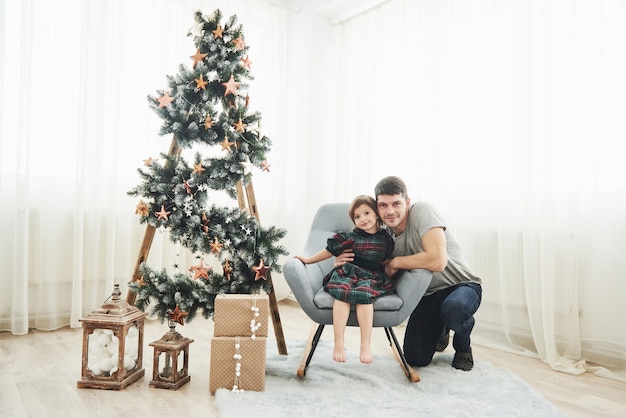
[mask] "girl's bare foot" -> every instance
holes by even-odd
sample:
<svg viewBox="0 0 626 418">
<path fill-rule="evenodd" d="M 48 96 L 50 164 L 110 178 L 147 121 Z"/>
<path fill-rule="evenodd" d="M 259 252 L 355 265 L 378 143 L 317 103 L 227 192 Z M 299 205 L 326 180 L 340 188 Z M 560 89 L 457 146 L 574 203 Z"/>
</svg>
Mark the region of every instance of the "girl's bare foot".
<svg viewBox="0 0 626 418">
<path fill-rule="evenodd" d="M 336 346 L 335 347 L 333 351 L 333 360 L 337 362 L 346 362 L 346 355 L 344 347 Z"/>
<path fill-rule="evenodd" d="M 365 364 L 368 364 L 373 362 L 373 356 L 370 347 L 361 347 L 360 356 L 360 361 Z"/>
</svg>

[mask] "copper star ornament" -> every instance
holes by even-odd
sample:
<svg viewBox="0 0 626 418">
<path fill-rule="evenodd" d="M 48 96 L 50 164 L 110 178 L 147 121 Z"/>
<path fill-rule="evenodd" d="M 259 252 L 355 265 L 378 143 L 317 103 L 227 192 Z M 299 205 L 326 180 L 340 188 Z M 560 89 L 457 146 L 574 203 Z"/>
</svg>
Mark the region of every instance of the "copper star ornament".
<svg viewBox="0 0 626 418">
<path fill-rule="evenodd" d="M 191 187 L 187 181 L 185 180 L 183 180 L 183 185 L 188 195 L 192 195 L 192 192 Z"/>
<path fill-rule="evenodd" d="M 247 55 L 246 57 L 241 60 L 242 63 L 245 68 L 250 69 L 252 64 L 252 62 Z"/>
<path fill-rule="evenodd" d="M 176 308 L 172 311 L 168 312 L 171 321 L 179 323 L 180 325 L 184 325 L 184 318 L 188 316 L 188 313 L 186 312 L 181 311 L 178 305 L 176 305 Z"/>
<path fill-rule="evenodd" d="M 170 93 L 166 91 L 162 97 L 158 98 L 157 99 L 157 100 L 159 104 L 159 108 L 162 108 L 167 106 L 173 102 L 174 100 L 175 99 L 168 94 Z"/>
<path fill-rule="evenodd" d="M 161 210 L 157 212 L 155 212 L 155 215 L 157 215 L 157 219 L 160 220 L 168 220 L 168 217 L 170 213 L 171 215 L 171 211 L 166 211 L 163 204 L 162 206 L 161 204 Z"/>
<path fill-rule="evenodd" d="M 208 233 L 209 227 L 208 229 L 209 220 L 204 211 L 201 216 L 202 225 L 204 225 L 201 228 L 204 233 Z"/>
<path fill-rule="evenodd" d="M 200 174 L 204 171 L 205 171 L 205 168 L 203 168 L 202 163 L 197 163 L 199 164 L 194 164 L 194 166 L 193 173 Z"/>
<path fill-rule="evenodd" d="M 194 266 L 191 266 L 189 270 L 190 271 L 194 273 L 194 275 L 193 279 L 195 279 L 204 278 L 208 280 L 209 277 L 208 274 L 211 269 L 211 267 L 205 264 L 204 265 L 204 260 L 205 259 L 201 258 L 199 264 Z"/>
<path fill-rule="evenodd" d="M 231 279 L 231 275 L 233 271 L 234 270 L 230 264 L 229 260 L 225 260 L 227 261 L 222 265 L 224 274 L 229 282 Z"/>
<path fill-rule="evenodd" d="M 150 158 L 143 160 L 144 166 L 150 166 L 154 160 L 153 161 L 152 157 L 148 157 Z"/>
<path fill-rule="evenodd" d="M 255 277 L 255 281 L 257 281 L 260 279 L 267 280 L 267 275 L 270 270 L 271 269 L 264 265 L 264 261 L 265 260 L 261 259 L 258 266 L 256 266 L 252 268 L 255 272 L 256 273 Z"/>
<path fill-rule="evenodd" d="M 205 118 L 205 123 L 204 125 L 206 130 L 207 130 L 213 127 L 213 122 L 210 115 L 207 115 L 206 120 Z"/>
<path fill-rule="evenodd" d="M 216 29 L 212 31 L 214 38 L 215 39 L 224 37 L 223 36 L 223 29 L 219 23 Z"/>
<path fill-rule="evenodd" d="M 236 132 L 244 132 L 247 125 L 243 123 L 241 117 L 240 117 L 238 121 L 233 125 L 235 129 Z"/>
<path fill-rule="evenodd" d="M 263 161 L 261 164 L 262 171 L 264 171 L 269 172 L 270 170 L 269 169 L 270 165 L 267 161 Z"/>
<path fill-rule="evenodd" d="M 193 60 L 193 62 L 192 69 L 193 67 L 194 69 L 198 62 L 202 62 L 204 58 L 205 58 L 209 55 L 207 54 L 202 54 L 200 50 L 201 49 L 197 49 L 196 54 L 195 54 L 189 57 Z"/>
<path fill-rule="evenodd" d="M 220 144 L 222 148 L 222 151 L 226 150 L 231 151 L 231 146 L 235 145 L 235 143 L 229 141 L 227 136 L 226 135 L 224 139 Z"/>
<path fill-rule="evenodd" d="M 201 74 L 199 78 L 194 80 L 196 83 L 196 88 L 206 90 L 206 86 L 208 83 L 209 82 L 203 79 L 203 75 Z"/>
<path fill-rule="evenodd" d="M 149 215 L 149 206 L 142 200 L 137 204 L 135 214 L 138 214 L 142 216 L 143 217 L 145 217 Z"/>
<path fill-rule="evenodd" d="M 238 38 L 233 40 L 235 47 L 236 50 L 243 50 L 245 46 L 245 43 L 242 37 L 240 35 Z"/>
<path fill-rule="evenodd" d="M 229 94 L 237 94 L 240 83 L 235 81 L 233 75 L 231 75 L 230 79 L 225 83 L 220 83 L 225 87 L 225 91 L 224 96 L 228 95 Z"/>
<path fill-rule="evenodd" d="M 219 243 L 218 238 L 216 237 L 214 237 L 214 241 L 208 245 L 210 245 L 210 250 L 211 252 L 220 253 L 222 249 L 223 245 L 224 244 Z"/>
</svg>

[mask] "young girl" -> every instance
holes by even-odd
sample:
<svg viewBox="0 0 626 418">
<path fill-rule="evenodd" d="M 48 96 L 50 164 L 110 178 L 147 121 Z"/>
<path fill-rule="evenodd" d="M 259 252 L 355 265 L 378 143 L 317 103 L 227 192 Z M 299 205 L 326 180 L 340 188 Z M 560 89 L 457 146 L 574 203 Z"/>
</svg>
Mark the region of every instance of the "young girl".
<svg viewBox="0 0 626 418">
<path fill-rule="evenodd" d="M 370 364 L 373 360 L 371 349 L 371 336 L 373 324 L 373 306 L 374 298 L 394 292 L 393 282 L 384 272 L 384 262 L 391 257 L 394 246 L 392 238 L 385 230 L 380 229 L 380 224 L 376 209 L 376 201 L 370 196 L 361 195 L 354 199 L 349 208 L 349 214 L 355 225 L 353 231 L 337 233 L 327 240 L 327 247 L 311 257 L 295 256 L 305 264 L 316 263 L 337 255 L 348 249 L 352 249 L 355 254 L 354 261 L 335 268 L 324 277 L 324 289 L 334 297 L 333 312 L 334 346 L 333 359 L 339 362 L 345 362 L 344 332 L 352 304 L 356 305 L 356 312 L 361 334 L 360 362 Z"/>
</svg>

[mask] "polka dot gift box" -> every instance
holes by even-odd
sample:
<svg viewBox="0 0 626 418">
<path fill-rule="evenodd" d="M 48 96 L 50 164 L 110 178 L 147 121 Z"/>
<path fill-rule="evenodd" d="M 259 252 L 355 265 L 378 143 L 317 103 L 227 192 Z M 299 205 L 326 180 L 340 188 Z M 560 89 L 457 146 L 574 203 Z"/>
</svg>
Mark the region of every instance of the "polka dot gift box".
<svg viewBox="0 0 626 418">
<path fill-rule="evenodd" d="M 210 391 L 213 395 L 217 389 L 224 388 L 237 392 L 248 391 L 264 391 L 265 385 L 266 348 L 269 305 L 269 299 L 267 295 L 251 294 L 221 294 L 216 297 L 214 308 L 214 336 L 211 340 L 211 353 L 209 383 Z"/>
</svg>

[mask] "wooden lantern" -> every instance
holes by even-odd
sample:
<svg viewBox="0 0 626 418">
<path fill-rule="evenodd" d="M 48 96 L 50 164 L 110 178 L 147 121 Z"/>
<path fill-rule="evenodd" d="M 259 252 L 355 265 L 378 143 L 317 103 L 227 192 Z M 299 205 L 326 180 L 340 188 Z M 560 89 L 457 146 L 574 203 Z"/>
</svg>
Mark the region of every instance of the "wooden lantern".
<svg viewBox="0 0 626 418">
<path fill-rule="evenodd" d="M 142 361 L 145 313 L 121 299 L 119 284 L 115 284 L 111 298 L 81 321 L 83 326 L 82 378 L 77 383 L 78 388 L 111 389 L 120 390 L 144 376 L 145 372 L 142 366 Z"/>
<path fill-rule="evenodd" d="M 189 360 L 189 345 L 194 340 L 184 337 L 175 330 L 175 321 L 170 319 L 169 323 L 170 331 L 165 334 L 162 338 L 149 344 L 150 346 L 154 347 L 153 370 L 153 377 L 149 387 L 152 387 L 176 390 L 191 380 L 188 372 Z"/>
</svg>

